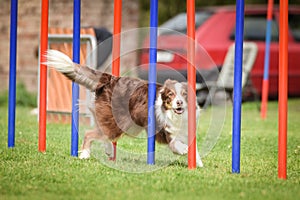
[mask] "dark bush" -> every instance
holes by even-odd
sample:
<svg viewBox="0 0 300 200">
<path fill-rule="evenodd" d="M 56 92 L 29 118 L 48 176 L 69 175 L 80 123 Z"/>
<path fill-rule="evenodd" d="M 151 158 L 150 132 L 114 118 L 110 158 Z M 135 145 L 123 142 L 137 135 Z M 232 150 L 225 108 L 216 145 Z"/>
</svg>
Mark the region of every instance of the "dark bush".
<svg viewBox="0 0 300 200">
<path fill-rule="evenodd" d="M 25 85 L 22 83 L 17 83 L 16 88 L 16 105 L 20 106 L 29 107 L 37 107 L 37 95 L 33 93 L 28 92 L 26 89 Z M 8 91 L 2 91 L 4 92 L 0 92 L 0 106 L 8 106 L 9 96 L 9 95 Z"/>
</svg>

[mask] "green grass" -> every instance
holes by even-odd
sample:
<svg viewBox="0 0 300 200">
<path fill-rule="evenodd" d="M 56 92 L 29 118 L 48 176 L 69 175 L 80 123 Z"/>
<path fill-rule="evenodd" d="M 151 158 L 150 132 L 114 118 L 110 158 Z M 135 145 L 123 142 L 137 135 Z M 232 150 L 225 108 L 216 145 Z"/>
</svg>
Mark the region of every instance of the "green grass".
<svg viewBox="0 0 300 200">
<path fill-rule="evenodd" d="M 70 156 L 70 125 L 48 124 L 47 129 L 47 152 L 43 154 L 38 152 L 38 126 L 36 117 L 29 114 L 31 108 L 17 107 L 16 120 L 16 147 L 11 149 L 7 149 L 7 107 L 0 107 L 0 130 L 0 199 L 158 199 L 273 199 L 300 199 L 300 125 L 299 121 L 300 113 L 300 99 L 289 100 L 288 145 L 288 180 L 281 180 L 277 178 L 277 102 L 271 102 L 269 106 L 268 119 L 261 121 L 256 103 L 243 103 L 241 154 L 241 174 L 231 174 L 231 106 L 227 107 L 225 119 L 220 136 L 215 146 L 203 159 L 205 167 L 201 169 L 191 170 L 187 169 L 186 157 L 178 157 L 164 152 L 165 146 L 158 146 L 158 151 L 163 155 L 157 155 L 157 166 L 146 166 L 143 153 L 146 148 L 146 141 L 142 137 L 135 139 L 124 137 L 118 143 L 119 151 L 117 163 L 108 162 L 105 157 L 99 153 L 103 150 L 98 148 L 99 144 L 94 144 L 94 156 L 88 160 L 80 160 Z M 205 134 L 210 126 L 219 122 L 211 121 L 212 112 L 209 110 L 202 115 L 199 129 L 198 145 L 201 146 L 205 140 Z M 86 127 L 82 126 L 79 136 L 82 140 L 83 132 Z"/>
</svg>

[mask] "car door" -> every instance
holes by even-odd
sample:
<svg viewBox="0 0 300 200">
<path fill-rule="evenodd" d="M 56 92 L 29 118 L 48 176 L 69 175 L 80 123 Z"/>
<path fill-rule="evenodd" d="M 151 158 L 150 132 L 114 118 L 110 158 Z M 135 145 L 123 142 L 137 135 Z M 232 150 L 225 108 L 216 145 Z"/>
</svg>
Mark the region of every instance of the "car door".
<svg viewBox="0 0 300 200">
<path fill-rule="evenodd" d="M 299 96 L 300 94 L 300 86 L 299 88 L 300 82 L 300 12 L 296 12 L 290 11 L 289 14 L 289 42 L 288 47 L 289 51 L 288 56 L 289 61 L 288 64 L 288 78 L 289 76 L 288 83 L 288 92 L 290 96 Z"/>
</svg>

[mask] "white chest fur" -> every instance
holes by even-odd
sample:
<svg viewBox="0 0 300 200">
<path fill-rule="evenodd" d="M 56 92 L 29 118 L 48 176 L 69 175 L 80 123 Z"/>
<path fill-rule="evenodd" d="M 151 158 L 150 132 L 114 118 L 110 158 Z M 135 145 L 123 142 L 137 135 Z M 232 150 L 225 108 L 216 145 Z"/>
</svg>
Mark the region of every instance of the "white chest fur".
<svg viewBox="0 0 300 200">
<path fill-rule="evenodd" d="M 166 113 L 165 123 L 166 125 L 166 130 L 171 133 L 172 133 L 172 135 L 176 136 L 183 133 L 187 132 L 187 128 L 188 120 L 187 112 L 186 112 L 181 115 L 175 114 L 173 111 L 169 110 Z"/>
</svg>

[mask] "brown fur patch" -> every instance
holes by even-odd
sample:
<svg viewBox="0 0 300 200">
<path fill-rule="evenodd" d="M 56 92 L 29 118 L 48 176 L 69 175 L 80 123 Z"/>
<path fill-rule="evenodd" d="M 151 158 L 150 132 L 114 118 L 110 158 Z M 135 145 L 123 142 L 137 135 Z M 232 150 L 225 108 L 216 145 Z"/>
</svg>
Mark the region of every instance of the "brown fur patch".
<svg viewBox="0 0 300 200">
<path fill-rule="evenodd" d="M 99 86 L 96 90 L 95 109 L 95 117 L 100 130 L 104 134 L 112 141 L 116 141 L 122 134 L 127 132 L 131 127 L 136 126 L 142 128 L 147 128 L 148 122 L 148 83 L 145 81 L 128 77 L 121 77 L 117 78 L 109 76 L 102 74 L 105 76 L 100 78 Z M 161 89 L 162 85 L 157 85 L 157 92 Z M 158 136 L 158 139 L 164 143 L 165 143 L 165 140 L 160 140 Z"/>
</svg>

